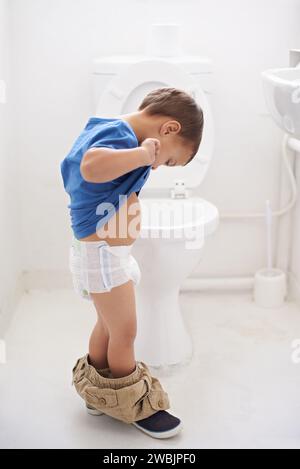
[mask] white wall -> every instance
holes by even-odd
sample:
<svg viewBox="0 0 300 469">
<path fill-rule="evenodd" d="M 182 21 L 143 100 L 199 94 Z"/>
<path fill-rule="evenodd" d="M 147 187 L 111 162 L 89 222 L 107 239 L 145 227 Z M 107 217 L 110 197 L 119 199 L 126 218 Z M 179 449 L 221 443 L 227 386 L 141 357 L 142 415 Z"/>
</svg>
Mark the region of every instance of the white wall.
<svg viewBox="0 0 300 469">
<path fill-rule="evenodd" d="M 0 258 L 1 262 L 0 275 L 0 340 L 6 327 L 11 314 L 15 306 L 21 291 L 20 286 L 21 264 L 20 253 L 20 249 L 22 242 L 22 236 L 20 222 L 20 207 L 18 201 L 19 186 L 18 177 L 18 166 L 16 156 L 12 151 L 12 141 L 14 137 L 10 135 L 10 116 L 12 92 L 9 68 L 10 57 L 9 44 L 9 23 L 8 0 L 0 0 L 0 80 L 4 80 L 7 84 L 7 104 L 0 104 L 0 221 Z"/>
<path fill-rule="evenodd" d="M 16 152 L 20 156 L 22 232 L 22 250 L 25 269 L 31 271 L 61 271 L 67 268 L 68 245 L 71 234 L 67 209 L 68 198 L 64 194 L 60 178 L 59 165 L 93 110 L 91 100 L 91 62 L 94 56 L 143 53 L 146 45 L 145 30 L 154 21 L 174 21 L 182 24 L 184 48 L 187 54 L 211 56 L 215 65 L 215 89 L 212 102 L 216 122 L 217 138 L 215 157 L 206 180 L 197 193 L 216 204 L 222 212 L 263 210 L 266 198 L 271 199 L 274 209 L 278 201 L 279 164 L 281 133 L 265 114 L 266 110 L 262 93 L 260 72 L 270 67 L 288 66 L 288 49 L 300 46 L 300 5 L 298 0 L 190 0 L 182 1 L 134 0 L 109 2 L 98 0 L 10 0 L 13 17 L 13 43 L 17 109 L 14 130 L 18 136 Z M 229 222 L 225 221 L 208 246 L 203 261 L 196 273 L 209 276 L 250 275 L 265 264 L 265 240 L 262 222 Z"/>
</svg>

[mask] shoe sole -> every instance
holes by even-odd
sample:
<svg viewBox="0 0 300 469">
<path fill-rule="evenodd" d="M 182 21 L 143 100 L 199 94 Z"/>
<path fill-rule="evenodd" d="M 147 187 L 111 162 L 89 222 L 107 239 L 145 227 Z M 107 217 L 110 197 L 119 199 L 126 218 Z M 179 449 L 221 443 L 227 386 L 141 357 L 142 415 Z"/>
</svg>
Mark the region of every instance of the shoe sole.
<svg viewBox="0 0 300 469">
<path fill-rule="evenodd" d="M 88 414 L 94 416 L 100 416 L 104 415 L 104 413 L 95 409 L 92 409 L 87 407 L 86 409 Z"/>
<path fill-rule="evenodd" d="M 174 428 L 173 429 L 161 432 L 152 432 L 142 427 L 136 422 L 132 423 L 132 425 L 133 425 L 140 430 L 149 436 L 150 436 L 157 439 L 164 439 L 173 437 L 179 433 L 183 428 L 182 422 L 181 422 Z"/>
<path fill-rule="evenodd" d="M 131 425 L 135 426 L 137 428 L 141 431 L 150 436 L 157 439 L 165 439 L 170 438 L 178 434 L 183 428 L 182 422 L 174 428 L 173 429 L 161 432 L 152 432 L 142 427 L 135 422 L 134 421 Z M 104 413 L 98 410 L 89 408 L 87 407 L 86 409 L 88 414 L 94 416 L 100 416 L 104 415 Z"/>
</svg>

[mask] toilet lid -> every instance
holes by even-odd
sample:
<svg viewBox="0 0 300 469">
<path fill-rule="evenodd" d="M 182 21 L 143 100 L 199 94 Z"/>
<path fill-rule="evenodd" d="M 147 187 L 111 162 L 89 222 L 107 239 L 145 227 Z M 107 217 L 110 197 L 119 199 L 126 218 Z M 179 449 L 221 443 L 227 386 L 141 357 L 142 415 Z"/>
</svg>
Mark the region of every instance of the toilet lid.
<svg viewBox="0 0 300 469">
<path fill-rule="evenodd" d="M 156 89 L 164 87 L 173 87 L 184 90 L 192 96 L 202 108 L 204 113 L 205 123 L 202 142 L 198 153 L 190 164 L 185 167 L 178 167 L 170 168 L 162 166 L 157 170 L 151 172 L 147 182 L 147 188 L 160 189 L 165 188 L 174 189 L 175 180 L 183 180 L 188 188 L 193 188 L 199 186 L 205 177 L 212 157 L 214 137 L 213 121 L 209 103 L 206 95 L 197 81 L 181 67 L 163 60 L 156 59 L 154 60 L 142 60 L 127 67 L 112 79 L 100 97 L 97 109 L 97 116 L 105 118 L 111 118 L 136 111 L 147 94 Z"/>
</svg>

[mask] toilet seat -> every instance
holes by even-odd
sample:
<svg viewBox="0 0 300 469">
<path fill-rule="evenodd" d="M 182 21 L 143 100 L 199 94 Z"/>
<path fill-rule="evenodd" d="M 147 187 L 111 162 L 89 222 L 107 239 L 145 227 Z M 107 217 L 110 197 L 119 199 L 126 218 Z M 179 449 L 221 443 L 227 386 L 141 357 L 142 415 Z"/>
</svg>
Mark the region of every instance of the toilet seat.
<svg viewBox="0 0 300 469">
<path fill-rule="evenodd" d="M 219 213 L 216 207 L 208 201 L 198 197 L 192 197 L 185 199 L 179 200 L 167 198 L 141 198 L 140 202 L 142 210 L 141 236 L 150 236 L 155 233 L 162 237 L 166 236 L 166 233 L 170 233 L 172 239 L 183 239 L 185 230 L 201 228 L 201 234 L 205 238 L 212 234 L 216 231 L 219 224 Z M 160 209 L 162 216 L 160 216 Z"/>
<path fill-rule="evenodd" d="M 188 188 L 192 188 L 199 187 L 204 179 L 212 157 L 214 145 L 214 129 L 212 116 L 209 103 L 205 93 L 199 83 L 188 73 L 184 70 L 183 66 L 179 66 L 162 59 L 145 59 L 127 66 L 112 78 L 107 86 L 103 91 L 98 102 L 97 112 L 96 116 L 107 118 L 112 118 L 130 112 L 134 112 L 137 110 L 136 103 L 128 110 L 125 105 L 135 94 L 139 94 L 138 105 L 148 93 L 154 89 L 166 87 L 172 87 L 184 90 L 192 96 L 203 109 L 205 118 L 205 123 L 202 142 L 198 153 L 195 157 L 192 163 L 184 167 L 167 168 L 162 166 L 159 171 L 152 172 L 147 182 L 147 188 L 154 189 L 174 189 L 174 181 L 180 179 L 184 180 Z M 145 88 L 144 92 L 141 91 Z"/>
</svg>

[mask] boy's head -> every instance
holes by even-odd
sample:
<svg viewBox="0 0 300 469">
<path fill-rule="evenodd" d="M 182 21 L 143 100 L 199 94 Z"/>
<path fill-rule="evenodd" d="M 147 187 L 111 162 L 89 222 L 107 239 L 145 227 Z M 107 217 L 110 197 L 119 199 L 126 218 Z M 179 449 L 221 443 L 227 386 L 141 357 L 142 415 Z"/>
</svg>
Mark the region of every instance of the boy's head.
<svg viewBox="0 0 300 469">
<path fill-rule="evenodd" d="M 174 166 L 183 166 L 187 164 L 194 158 L 198 151 L 202 140 L 204 121 L 203 111 L 192 97 L 183 90 L 172 88 L 161 88 L 152 91 L 144 99 L 138 110 L 143 112 L 147 117 L 155 120 L 155 129 L 156 135 L 154 135 L 152 129 L 150 137 L 159 139 L 161 144 L 159 158 L 152 167 L 153 170 L 161 165 Z"/>
</svg>

